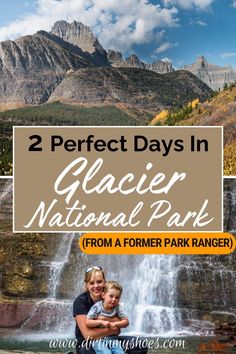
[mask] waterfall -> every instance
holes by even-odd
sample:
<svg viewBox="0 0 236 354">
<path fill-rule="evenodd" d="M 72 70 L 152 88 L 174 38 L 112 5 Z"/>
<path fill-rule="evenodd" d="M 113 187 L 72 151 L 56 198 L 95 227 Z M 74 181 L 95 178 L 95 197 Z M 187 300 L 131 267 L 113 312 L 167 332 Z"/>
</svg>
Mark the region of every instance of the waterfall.
<svg viewBox="0 0 236 354">
<path fill-rule="evenodd" d="M 235 255 L 222 256 L 152 255 L 84 255 L 78 248 L 78 242 L 79 234 L 59 234 L 55 239 L 56 243 L 50 256 L 46 259 L 36 260 L 37 266 L 41 264 L 47 275 L 48 296 L 43 299 L 35 299 L 35 307 L 30 316 L 21 327 L 21 333 L 41 333 L 42 338 L 50 334 L 50 338 L 62 336 L 74 337 L 74 320 L 72 314 L 72 304 L 75 298 L 84 290 L 83 286 L 84 270 L 88 265 L 101 265 L 105 271 L 107 280 L 115 280 L 121 283 L 123 290 L 121 302 L 131 322 L 125 332 L 148 336 L 166 336 L 200 334 L 206 335 L 212 332 L 208 330 L 213 328 L 209 322 L 204 320 L 205 315 L 213 311 L 229 312 L 235 305 L 236 281 Z M 236 233 L 236 185 L 235 180 L 231 180 L 225 192 L 225 230 Z M 0 201 L 6 201 L 11 191 L 12 182 L 4 183 L 4 191 L 0 195 Z M 48 234 L 48 239 L 52 236 Z"/>
<path fill-rule="evenodd" d="M 9 195 L 12 194 L 12 179 L 7 179 L 3 178 L 5 179 L 1 179 L 1 184 L 3 188 L 2 192 L 0 194 L 0 207 L 2 207 L 4 202 L 5 202 Z"/>
<path fill-rule="evenodd" d="M 126 332 L 130 333 L 134 333 L 145 336 L 166 335 L 176 334 L 184 331 L 182 324 L 182 313 L 177 304 L 177 277 L 179 257 L 170 255 L 144 255 L 142 256 L 101 256 L 96 259 L 97 263 L 104 267 L 108 280 L 117 280 L 123 287 L 123 292 L 121 302 L 130 319 L 130 324 Z"/>
<path fill-rule="evenodd" d="M 176 301 L 177 297 L 176 269 L 178 260 L 178 256 L 153 255 L 149 255 L 143 257 L 140 263 L 135 267 L 133 277 L 130 283 L 126 282 L 127 290 L 125 299 L 128 303 L 131 316 L 131 322 L 133 325 L 130 329 L 137 333 L 148 335 L 156 333 L 161 334 L 180 330 L 181 326 L 181 313 L 177 307 Z"/>
<path fill-rule="evenodd" d="M 49 337 L 50 338 L 69 337 L 73 337 L 73 328 L 71 318 L 72 314 L 71 311 L 72 301 L 64 300 L 57 300 L 45 299 L 36 301 L 34 308 L 30 316 L 21 326 L 17 331 L 17 335 L 22 337 L 28 340 L 32 337 L 37 334 L 41 339 Z"/>
<path fill-rule="evenodd" d="M 43 300 L 37 300 L 34 309 L 31 314 L 31 315 L 23 324 L 18 331 L 19 334 L 24 333 L 28 330 L 34 328 L 36 322 L 36 327 L 37 331 L 42 331 L 41 334 L 44 338 L 46 333 L 50 333 L 50 336 L 63 336 L 66 334 L 72 336 L 72 327 L 70 324 L 68 332 L 68 323 L 71 323 L 71 319 L 72 315 L 71 310 L 73 300 L 57 299 L 57 290 L 61 280 L 61 276 L 66 265 L 69 261 L 72 243 L 75 237 L 75 233 L 67 233 L 62 235 L 62 237 L 58 236 L 60 240 L 59 246 L 52 262 L 41 261 L 41 266 L 49 268 L 48 287 L 48 297 Z M 27 338 L 29 338 L 29 334 L 27 334 Z"/>
<path fill-rule="evenodd" d="M 50 272 L 49 279 L 49 294 L 48 298 L 54 300 L 56 299 L 57 292 L 57 288 L 60 282 L 60 277 L 62 273 L 65 266 L 69 260 L 70 253 L 71 249 L 71 245 L 74 239 L 75 235 L 75 233 L 67 233 L 65 234 L 64 234 L 61 241 L 57 252 L 53 261 L 49 263 Z"/>
</svg>

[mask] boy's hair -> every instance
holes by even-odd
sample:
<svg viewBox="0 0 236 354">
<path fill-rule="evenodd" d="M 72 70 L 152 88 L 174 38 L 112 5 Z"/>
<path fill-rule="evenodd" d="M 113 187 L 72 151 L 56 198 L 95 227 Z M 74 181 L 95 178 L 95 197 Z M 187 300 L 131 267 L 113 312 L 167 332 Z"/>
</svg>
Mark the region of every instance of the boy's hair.
<svg viewBox="0 0 236 354">
<path fill-rule="evenodd" d="M 120 291 L 120 295 L 121 295 L 123 290 L 121 285 L 118 282 L 114 281 L 107 281 L 105 284 L 103 292 L 106 293 L 107 293 L 109 289 L 115 289 Z"/>
</svg>

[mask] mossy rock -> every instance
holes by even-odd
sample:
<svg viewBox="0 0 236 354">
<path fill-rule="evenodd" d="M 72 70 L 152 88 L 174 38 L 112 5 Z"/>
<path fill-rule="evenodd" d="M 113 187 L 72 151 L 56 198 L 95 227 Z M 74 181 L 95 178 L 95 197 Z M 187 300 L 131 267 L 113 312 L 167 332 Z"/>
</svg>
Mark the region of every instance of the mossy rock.
<svg viewBox="0 0 236 354">
<path fill-rule="evenodd" d="M 34 283 L 31 279 L 25 278 L 19 275 L 5 276 L 4 274 L 3 279 L 3 283 L 4 295 L 13 296 L 26 296 L 33 295 L 35 291 L 34 287 Z"/>
<path fill-rule="evenodd" d="M 212 312 L 204 316 L 204 320 L 210 321 L 218 326 L 222 326 L 226 324 L 229 325 L 236 325 L 236 314 L 230 312 L 212 311 Z"/>
<path fill-rule="evenodd" d="M 11 262 L 6 263 L 4 267 L 4 275 L 17 275 L 21 277 L 28 278 L 32 278 L 33 272 L 33 263 L 27 260 L 18 260 L 18 261 L 14 263 L 9 263 Z"/>
</svg>

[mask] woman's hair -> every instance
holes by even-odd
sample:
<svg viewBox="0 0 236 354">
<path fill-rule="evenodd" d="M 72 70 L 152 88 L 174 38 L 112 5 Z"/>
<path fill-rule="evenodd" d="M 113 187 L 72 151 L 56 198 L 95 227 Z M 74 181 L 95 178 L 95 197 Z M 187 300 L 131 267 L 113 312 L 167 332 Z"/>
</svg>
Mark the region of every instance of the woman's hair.
<svg viewBox="0 0 236 354">
<path fill-rule="evenodd" d="M 103 292 L 106 293 L 107 293 L 109 289 L 115 289 L 119 291 L 120 291 L 120 295 L 122 294 L 122 290 L 123 290 L 121 285 L 118 282 L 114 281 L 107 281 L 105 284 Z"/>
<path fill-rule="evenodd" d="M 104 283 L 106 281 L 105 279 L 105 275 L 103 269 L 100 267 L 94 266 L 96 267 L 90 267 L 85 271 L 84 280 L 85 284 L 87 284 L 90 280 L 94 274 L 98 272 L 101 273 L 104 279 Z"/>
</svg>

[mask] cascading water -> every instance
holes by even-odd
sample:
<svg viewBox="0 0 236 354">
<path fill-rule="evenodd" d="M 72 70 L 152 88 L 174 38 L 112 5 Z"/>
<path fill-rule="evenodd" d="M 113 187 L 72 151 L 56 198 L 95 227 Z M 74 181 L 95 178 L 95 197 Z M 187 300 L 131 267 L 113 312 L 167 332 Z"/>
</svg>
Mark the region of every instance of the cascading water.
<svg viewBox="0 0 236 354">
<path fill-rule="evenodd" d="M 133 277 L 128 287 L 128 281 L 123 287 L 127 286 L 128 291 L 127 291 L 124 299 L 127 304 L 131 318 L 131 325 L 130 330 L 144 335 L 165 334 L 169 332 L 179 331 L 181 327 L 181 311 L 177 308 L 176 301 L 177 297 L 176 268 L 178 260 L 176 256 L 151 255 L 142 257 L 134 270 Z"/>
<path fill-rule="evenodd" d="M 0 193 L 0 220 L 4 220 L 4 219 L 7 214 L 10 218 L 12 214 L 12 179 L 7 179 L 4 178 L 0 179 L 0 191 L 3 190 Z M 2 210 L 4 210 L 4 215 L 2 215 Z"/>
<path fill-rule="evenodd" d="M 60 283 L 62 273 L 70 258 L 71 246 L 75 236 L 75 233 L 65 233 L 60 238 L 60 243 L 53 261 L 49 262 L 42 261 L 41 266 L 45 268 L 49 268 L 48 285 L 48 296 L 45 300 L 37 300 L 34 309 L 31 315 L 21 327 L 18 332 L 20 334 L 33 327 L 35 322 L 38 322 L 38 317 L 42 318 L 40 329 L 42 331 L 41 336 L 50 333 L 49 337 L 52 337 L 52 329 L 56 327 L 55 336 L 67 333 L 68 327 L 68 316 L 71 316 L 71 312 L 72 300 L 57 299 L 57 290 Z"/>
<path fill-rule="evenodd" d="M 178 297 L 178 276 L 179 272 L 182 267 L 182 257 L 178 256 L 154 255 L 146 255 L 142 256 L 101 256 L 90 259 L 90 263 L 95 262 L 102 265 L 106 271 L 107 279 L 111 279 L 119 281 L 123 287 L 122 302 L 130 320 L 130 324 L 126 332 L 138 334 L 144 336 L 166 336 L 190 334 L 190 331 L 186 329 L 183 323 L 183 312 L 186 311 L 179 306 Z"/>
<path fill-rule="evenodd" d="M 0 205 L 1 207 L 3 203 L 6 199 L 8 195 L 8 194 L 12 192 L 12 181 L 11 179 L 7 179 L 6 182 L 5 187 L 3 191 L 0 195 Z"/>
<path fill-rule="evenodd" d="M 60 282 L 60 277 L 62 273 L 65 266 L 69 260 L 71 245 L 74 239 L 75 235 L 75 233 L 68 233 L 64 234 L 61 241 L 57 252 L 53 261 L 49 263 L 48 264 L 50 270 L 49 281 L 49 294 L 48 298 L 54 300 L 56 299 L 57 292 L 57 288 Z"/>
<path fill-rule="evenodd" d="M 59 244 L 55 256 L 49 261 L 41 261 L 41 266 L 48 266 L 48 294 L 47 298 L 39 300 L 32 315 L 23 325 L 21 329 L 23 334 L 26 329 L 32 331 L 40 329 L 41 336 L 48 334 L 50 338 L 62 336 L 73 337 L 74 333 L 74 321 L 72 315 L 72 303 L 76 296 L 83 291 L 83 285 L 84 269 L 89 265 L 97 264 L 102 266 L 105 270 L 107 279 L 119 281 L 123 287 L 122 301 L 130 319 L 130 326 L 126 331 L 147 336 L 166 336 L 192 334 L 193 326 L 187 322 L 194 319 L 197 326 L 196 333 L 208 334 L 208 322 L 203 320 L 205 314 L 215 310 L 228 311 L 235 306 L 236 281 L 235 254 L 227 256 L 188 256 L 152 255 L 88 256 L 79 252 L 77 244 L 78 234 L 57 235 Z M 236 184 L 235 181 L 227 193 L 229 212 L 225 211 L 225 217 L 227 221 L 226 229 L 235 235 L 236 231 Z M 42 317 L 41 327 L 37 328 Z M 33 325 L 37 322 L 37 327 Z"/>
</svg>

